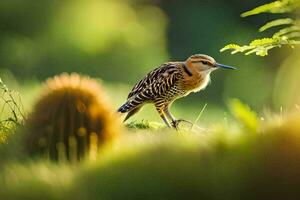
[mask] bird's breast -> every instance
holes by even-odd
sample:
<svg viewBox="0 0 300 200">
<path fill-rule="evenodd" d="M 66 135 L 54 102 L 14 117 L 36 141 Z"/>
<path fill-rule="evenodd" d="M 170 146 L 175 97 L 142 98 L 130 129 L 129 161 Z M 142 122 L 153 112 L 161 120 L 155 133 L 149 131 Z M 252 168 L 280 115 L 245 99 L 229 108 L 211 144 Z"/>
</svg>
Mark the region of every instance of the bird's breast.
<svg viewBox="0 0 300 200">
<path fill-rule="evenodd" d="M 205 88 L 208 84 L 210 80 L 210 76 L 209 74 L 205 75 L 197 74 L 190 77 L 186 77 L 184 81 L 182 82 L 182 86 L 183 90 L 187 92 L 188 95 L 191 92 L 197 92 Z"/>
</svg>

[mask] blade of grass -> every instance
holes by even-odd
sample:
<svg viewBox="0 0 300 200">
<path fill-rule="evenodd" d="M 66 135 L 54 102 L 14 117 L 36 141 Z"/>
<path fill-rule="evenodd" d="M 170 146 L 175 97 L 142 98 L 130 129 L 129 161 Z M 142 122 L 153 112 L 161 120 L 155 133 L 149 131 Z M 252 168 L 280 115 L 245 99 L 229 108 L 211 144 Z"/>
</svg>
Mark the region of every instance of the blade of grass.
<svg viewBox="0 0 300 200">
<path fill-rule="evenodd" d="M 207 103 L 205 103 L 205 104 L 200 112 L 197 117 L 192 126 L 190 130 L 192 130 L 194 126 L 198 121 L 202 115 L 207 105 Z"/>
</svg>

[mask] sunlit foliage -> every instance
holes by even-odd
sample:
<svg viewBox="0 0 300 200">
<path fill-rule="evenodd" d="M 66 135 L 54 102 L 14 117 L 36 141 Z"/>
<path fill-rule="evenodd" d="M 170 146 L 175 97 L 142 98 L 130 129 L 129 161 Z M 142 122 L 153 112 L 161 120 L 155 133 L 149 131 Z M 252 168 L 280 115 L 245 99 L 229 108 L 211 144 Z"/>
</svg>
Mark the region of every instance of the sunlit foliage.
<svg viewBox="0 0 300 200">
<path fill-rule="evenodd" d="M 25 115 L 20 97 L 18 93 L 18 92 L 12 90 L 7 87 L 5 83 L 4 84 L 0 77 L 0 104 L 1 108 L 0 113 L 0 144 L 5 142 L 9 134 L 12 134 L 15 130 L 16 126 L 20 125 L 22 124 L 24 119 L 25 119 Z"/>
<path fill-rule="evenodd" d="M 237 99 L 233 99 L 229 101 L 229 107 L 233 115 L 244 127 L 250 131 L 254 132 L 257 131 L 258 127 L 258 119 L 257 115 L 254 111 L 253 112 L 249 106 L 241 102 L 241 101 Z"/>
<path fill-rule="evenodd" d="M 20 164 L 12 163 L 5 166 L 0 173 L 0 196 L 5 199 L 49 199 L 53 200 L 74 199 L 137 199 L 150 199 L 154 197 L 158 199 L 225 199 L 258 199 L 263 196 L 272 199 L 283 197 L 287 199 L 298 199 L 299 195 L 298 185 L 300 181 L 299 166 L 300 151 L 299 122 L 300 118 L 299 114 L 284 117 L 280 124 L 274 123 L 262 132 L 258 131 L 250 132 L 245 129 L 239 129 L 235 135 L 233 130 L 227 129 L 209 134 L 176 133 L 167 131 L 161 132 L 152 132 L 148 134 L 134 133 L 128 134 L 112 146 L 107 148 L 102 156 L 98 158 L 96 162 L 84 163 L 76 167 L 65 165 L 53 165 L 43 162 Z"/>
<path fill-rule="evenodd" d="M 259 39 L 254 40 L 248 45 L 229 44 L 222 48 L 221 51 L 230 50 L 232 54 L 242 52 L 246 55 L 252 54 L 254 53 L 259 56 L 264 56 L 268 55 L 268 51 L 276 47 L 289 46 L 293 48 L 296 45 L 300 45 L 300 22 L 299 18 L 281 18 L 268 22 L 259 29 L 260 33 L 269 29 L 274 29 L 278 27 L 282 27 L 278 30 L 273 32 L 276 32 L 270 37 Z M 242 14 L 242 17 L 246 17 L 263 13 L 291 13 L 299 11 L 300 5 L 300 0 L 279 0 L 268 4 L 263 5 L 246 12 Z"/>
</svg>

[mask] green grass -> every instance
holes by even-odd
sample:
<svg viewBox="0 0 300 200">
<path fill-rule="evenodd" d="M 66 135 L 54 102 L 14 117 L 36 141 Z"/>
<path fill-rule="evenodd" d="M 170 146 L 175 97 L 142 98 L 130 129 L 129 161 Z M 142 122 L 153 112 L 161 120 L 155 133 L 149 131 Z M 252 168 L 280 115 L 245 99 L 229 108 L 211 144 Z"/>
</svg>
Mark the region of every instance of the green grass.
<svg viewBox="0 0 300 200">
<path fill-rule="evenodd" d="M 85 161 L 75 166 L 59 164 L 52 164 L 44 160 L 22 162 L 8 162 L 2 169 L 0 175 L 0 196 L 6 199 L 51 199 L 55 200 L 70 199 L 184 199 L 257 199 L 262 197 L 274 199 L 281 198 L 290 199 L 298 194 L 298 185 L 300 181 L 300 136 L 299 115 L 288 119 L 280 125 L 274 124 L 262 133 L 241 128 L 238 132 L 216 129 L 208 134 L 169 131 L 165 129 L 158 129 L 154 131 L 124 133 L 113 145 L 105 147 L 100 153 L 96 161 Z"/>
<path fill-rule="evenodd" d="M 58 163 L 53 163 L 43 158 L 35 159 L 25 154 L 21 146 L 23 125 L 18 125 L 18 131 L 14 131 L 15 126 L 6 133 L 0 131 L 0 135 L 4 138 L 0 144 L 0 199 L 11 200 L 22 199 L 71 200 L 92 199 L 223 199 L 298 199 L 298 187 L 300 183 L 300 113 L 289 116 L 282 115 L 278 117 L 266 116 L 263 121 L 246 105 L 237 100 L 229 101 L 229 114 L 225 117 L 216 117 L 213 123 L 202 123 L 210 112 L 210 106 L 192 110 L 186 109 L 192 122 L 201 121 L 191 129 L 183 125 L 178 132 L 166 128 L 164 124 L 146 120 L 133 120 L 128 122 L 122 134 L 113 144 L 107 145 L 101 149 L 96 160 L 85 160 L 75 165 Z M 118 86 L 116 91 L 120 90 L 121 97 L 125 94 L 123 86 Z M 25 100 L 27 106 L 32 104 L 32 97 Z M 119 100 L 114 97 L 114 104 L 117 105 Z"/>
</svg>

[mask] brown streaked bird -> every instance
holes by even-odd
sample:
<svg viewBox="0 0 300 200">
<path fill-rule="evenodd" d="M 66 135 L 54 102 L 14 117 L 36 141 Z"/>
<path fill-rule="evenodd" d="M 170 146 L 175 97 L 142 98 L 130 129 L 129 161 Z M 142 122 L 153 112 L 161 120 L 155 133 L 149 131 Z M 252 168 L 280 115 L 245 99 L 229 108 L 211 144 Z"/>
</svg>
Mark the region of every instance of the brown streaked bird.
<svg viewBox="0 0 300 200">
<path fill-rule="evenodd" d="M 172 103 L 177 99 L 186 96 L 192 92 L 197 92 L 205 88 L 210 81 L 210 73 L 218 68 L 237 69 L 233 67 L 217 63 L 214 58 L 203 54 L 197 54 L 189 57 L 186 61 L 178 62 L 169 62 L 160 66 L 149 73 L 135 85 L 129 94 L 127 100 L 117 111 L 121 113 L 128 113 L 124 120 L 124 122 L 129 118 L 136 113 L 147 103 L 153 103 L 155 106 L 157 111 L 168 127 L 172 127 L 177 128 L 178 122 L 183 120 L 176 120 L 169 110 Z"/>
</svg>

